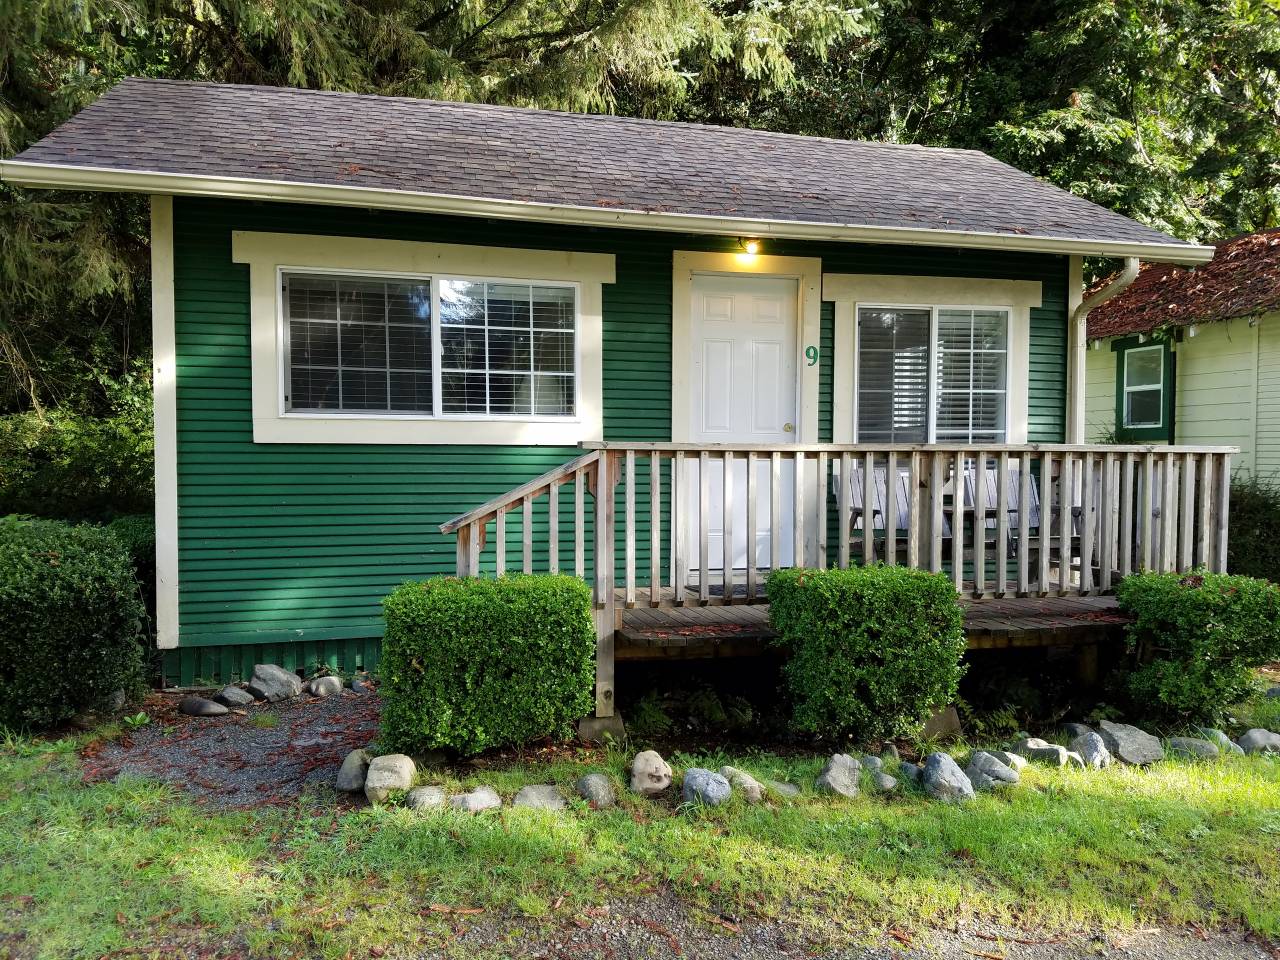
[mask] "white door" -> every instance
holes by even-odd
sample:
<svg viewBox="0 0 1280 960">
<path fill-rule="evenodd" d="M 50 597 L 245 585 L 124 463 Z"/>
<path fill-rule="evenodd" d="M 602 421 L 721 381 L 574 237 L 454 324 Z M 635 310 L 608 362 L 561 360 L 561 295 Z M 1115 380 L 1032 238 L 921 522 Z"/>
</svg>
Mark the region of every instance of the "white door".
<svg viewBox="0 0 1280 960">
<path fill-rule="evenodd" d="M 690 440 L 696 443 L 773 445 L 797 442 L 797 282 L 791 279 L 708 275 L 693 278 Z M 750 542 L 758 569 L 770 566 L 770 466 L 767 459 L 757 465 L 757 530 L 746 531 L 746 461 L 736 459 L 732 479 L 734 568 L 746 569 Z M 722 570 L 724 553 L 723 465 L 713 461 L 708 467 L 708 516 L 702 519 L 709 531 L 709 569 Z M 699 465 L 692 461 L 685 486 L 685 544 L 691 578 L 696 580 L 701 563 L 698 532 Z M 794 468 L 784 461 L 780 486 L 780 562 L 784 567 L 792 565 L 793 537 Z"/>
</svg>

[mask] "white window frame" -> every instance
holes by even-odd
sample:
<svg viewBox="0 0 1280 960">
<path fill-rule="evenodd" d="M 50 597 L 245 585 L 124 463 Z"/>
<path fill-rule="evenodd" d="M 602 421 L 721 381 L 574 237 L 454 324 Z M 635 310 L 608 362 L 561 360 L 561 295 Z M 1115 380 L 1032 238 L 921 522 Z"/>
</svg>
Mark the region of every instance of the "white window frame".
<svg viewBox="0 0 1280 960">
<path fill-rule="evenodd" d="M 280 409 L 282 417 L 392 418 L 402 420 L 450 420 L 476 422 L 578 423 L 582 402 L 580 369 L 581 363 L 579 330 L 582 320 L 582 284 L 576 281 L 461 275 L 432 275 L 390 274 L 364 270 L 357 271 L 334 268 L 317 269 L 280 264 L 277 268 L 278 286 L 282 293 L 278 300 L 278 315 L 282 341 L 280 351 Z M 316 275 L 416 282 L 428 285 L 431 291 L 432 383 L 433 412 L 429 413 L 320 409 L 292 409 L 282 398 L 291 391 L 289 326 L 283 290 L 285 275 Z M 537 285 L 572 289 L 574 293 L 574 370 L 574 414 L 567 415 L 447 413 L 443 409 L 442 376 L 443 341 L 442 332 L 445 327 L 440 316 L 440 284 L 449 281 L 490 284 Z"/>
<path fill-rule="evenodd" d="M 514 445 L 570 445 L 603 439 L 602 285 L 616 281 L 614 255 L 375 239 L 234 231 L 232 235 L 232 260 L 249 265 L 253 427 L 255 443 Z M 571 416 L 384 413 L 376 411 L 288 410 L 283 400 L 288 383 L 287 340 L 282 289 L 284 273 L 332 274 L 432 281 L 433 407 L 441 409 L 439 282 L 451 279 L 572 286 L 575 291 L 575 413 Z"/>
<path fill-rule="evenodd" d="M 1165 369 L 1166 361 L 1164 344 L 1157 343 L 1152 345 L 1126 348 L 1123 352 L 1122 371 L 1122 406 L 1121 410 L 1122 426 L 1126 429 L 1161 429 L 1164 425 L 1164 413 Z M 1132 355 L 1150 352 L 1157 352 L 1159 359 L 1159 384 L 1130 387 L 1128 380 L 1129 360 Z M 1160 399 L 1158 420 L 1153 423 L 1131 423 L 1128 418 L 1129 414 L 1128 401 L 1131 392 L 1151 392 L 1158 391 Z"/>
<path fill-rule="evenodd" d="M 929 326 L 927 392 L 927 432 L 926 443 L 937 443 L 937 406 L 939 395 L 937 390 L 939 313 L 948 310 L 972 312 L 1004 312 L 1006 319 L 1005 345 L 1004 431 L 1004 439 L 989 441 L 967 441 L 945 440 L 949 444 L 962 443 L 966 445 L 997 444 L 1009 443 L 1012 412 L 1012 391 L 1013 351 L 1012 346 L 1015 311 L 1011 305 L 940 303 L 901 303 L 855 302 L 853 308 L 854 360 L 852 370 L 852 403 L 854 442 L 860 442 L 857 435 L 859 419 L 861 336 L 860 313 L 864 310 L 907 310 L 928 311 L 930 315 Z"/>
</svg>

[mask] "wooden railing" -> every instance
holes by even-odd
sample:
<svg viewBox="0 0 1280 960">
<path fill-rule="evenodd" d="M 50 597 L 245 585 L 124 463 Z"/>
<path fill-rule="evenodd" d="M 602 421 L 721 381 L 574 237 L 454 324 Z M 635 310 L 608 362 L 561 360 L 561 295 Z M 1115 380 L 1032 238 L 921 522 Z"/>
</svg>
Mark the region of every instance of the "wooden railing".
<svg viewBox="0 0 1280 960">
<path fill-rule="evenodd" d="M 1015 596 L 1084 595 L 1110 591 L 1118 579 L 1140 570 L 1225 569 L 1231 455 L 1236 448 L 1038 444 L 985 446 L 838 445 L 772 446 L 603 442 L 579 457 L 441 526 L 441 532 L 457 534 L 457 574 L 571 571 L 592 583 L 597 615 L 597 712 L 612 713 L 612 643 L 622 607 L 766 603 L 766 573 L 785 566 L 840 567 L 871 562 L 897 563 L 948 574 L 961 594 L 976 599 Z"/>
</svg>

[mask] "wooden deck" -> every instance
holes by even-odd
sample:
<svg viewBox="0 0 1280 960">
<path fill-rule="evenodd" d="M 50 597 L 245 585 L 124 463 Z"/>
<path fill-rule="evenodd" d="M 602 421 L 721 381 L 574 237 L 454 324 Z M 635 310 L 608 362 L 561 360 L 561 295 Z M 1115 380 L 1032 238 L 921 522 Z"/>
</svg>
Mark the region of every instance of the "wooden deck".
<svg viewBox="0 0 1280 960">
<path fill-rule="evenodd" d="M 639 606 L 622 611 L 622 625 L 617 634 L 615 656 L 620 660 L 671 659 L 756 655 L 764 651 L 774 634 L 768 623 L 768 606 L 763 604 L 653 608 Z M 966 602 L 965 625 L 969 649 L 990 649 L 1063 646 L 1118 639 L 1125 620 L 1113 596 L 996 599 Z"/>
</svg>

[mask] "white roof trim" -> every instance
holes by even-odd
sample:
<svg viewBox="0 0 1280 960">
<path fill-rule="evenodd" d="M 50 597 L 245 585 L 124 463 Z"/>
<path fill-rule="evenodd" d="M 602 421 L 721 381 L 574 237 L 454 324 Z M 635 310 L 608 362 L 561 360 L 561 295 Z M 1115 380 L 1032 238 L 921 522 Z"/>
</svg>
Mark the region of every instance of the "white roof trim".
<svg viewBox="0 0 1280 960">
<path fill-rule="evenodd" d="M 1210 261 L 1215 253 L 1215 247 L 1184 244 L 1143 243 L 1011 235 L 992 232 L 890 227 L 729 217 L 493 199 L 365 187 L 355 187 L 238 177 L 225 177 L 12 161 L 0 161 L 0 179 L 26 187 L 120 191 L 165 195 L 211 196 L 253 200 L 293 202 L 580 225 L 701 234 L 956 247 L 1115 257 L 1136 256 L 1146 260 L 1191 265 Z"/>
</svg>

